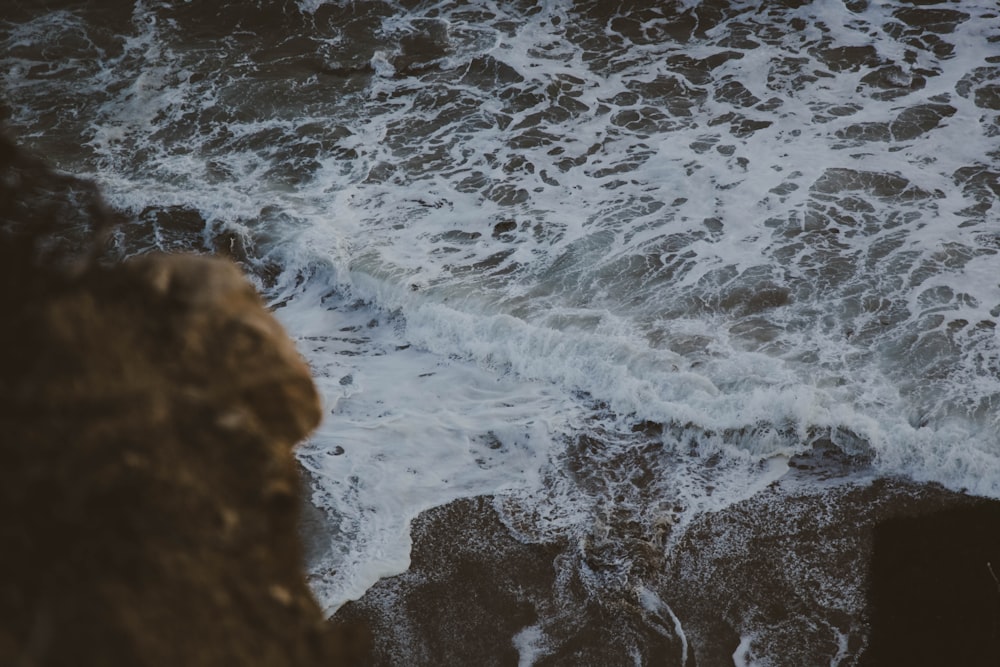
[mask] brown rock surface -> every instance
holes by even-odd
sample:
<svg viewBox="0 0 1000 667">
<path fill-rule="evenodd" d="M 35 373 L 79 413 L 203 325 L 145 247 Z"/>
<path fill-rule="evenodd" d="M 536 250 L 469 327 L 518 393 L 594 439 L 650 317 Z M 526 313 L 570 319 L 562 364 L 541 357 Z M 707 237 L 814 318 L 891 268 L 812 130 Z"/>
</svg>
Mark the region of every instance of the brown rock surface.
<svg viewBox="0 0 1000 667">
<path fill-rule="evenodd" d="M 602 528 L 619 537 L 602 545 L 593 533 L 526 539 L 504 498 L 463 498 L 425 512 L 413 522 L 411 566 L 407 572 L 378 581 L 364 596 L 339 608 L 332 623 L 367 622 L 380 639 L 368 659 L 372 665 L 514 665 L 530 654 L 536 667 L 660 665 L 679 667 L 731 667 L 735 664 L 804 665 L 918 666 L 963 665 L 981 667 L 1000 665 L 1000 583 L 992 576 L 1000 572 L 1000 502 L 972 497 L 933 485 L 886 478 L 852 482 L 855 462 L 825 448 L 795 457 L 792 469 L 781 480 L 743 501 L 695 517 L 657 558 L 640 554 L 641 540 L 628 540 L 624 526 L 608 523 Z"/>
<path fill-rule="evenodd" d="M 1 665 L 351 665 L 351 652 L 364 638 L 331 635 L 305 583 L 297 532 L 298 472 L 291 450 L 320 420 L 320 404 L 308 371 L 290 341 L 234 265 L 221 260 L 189 256 L 150 257 L 103 267 L 63 244 L 67 212 L 88 208 L 90 231 L 102 227 L 99 197 L 4 144 L 0 149 L 0 447 L 3 481 L 0 485 L 0 655 Z"/>
</svg>

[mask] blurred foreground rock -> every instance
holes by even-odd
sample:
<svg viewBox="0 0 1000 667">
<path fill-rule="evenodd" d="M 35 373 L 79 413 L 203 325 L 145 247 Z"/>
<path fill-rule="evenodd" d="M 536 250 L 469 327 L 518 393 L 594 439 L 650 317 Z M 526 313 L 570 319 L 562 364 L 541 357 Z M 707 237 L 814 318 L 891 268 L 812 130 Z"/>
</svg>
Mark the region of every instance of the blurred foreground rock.
<svg viewBox="0 0 1000 667">
<path fill-rule="evenodd" d="M 299 483 L 292 447 L 320 422 L 320 404 L 308 371 L 290 341 L 234 265 L 221 260 L 189 256 L 153 256 L 105 267 L 88 257 L 81 240 L 100 232 L 105 215 L 96 192 L 2 143 L 0 153 L 0 446 L 3 476 L 0 492 L 0 665 L 63 665 L 350 665 L 367 638 L 353 629 L 332 635 L 305 583 L 297 527 Z"/>
</svg>

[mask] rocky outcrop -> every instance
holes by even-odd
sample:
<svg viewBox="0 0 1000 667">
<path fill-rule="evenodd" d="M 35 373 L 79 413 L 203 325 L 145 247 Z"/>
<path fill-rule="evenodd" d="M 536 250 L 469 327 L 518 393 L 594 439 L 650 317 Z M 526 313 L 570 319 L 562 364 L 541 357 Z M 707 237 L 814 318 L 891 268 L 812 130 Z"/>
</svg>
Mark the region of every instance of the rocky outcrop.
<svg viewBox="0 0 1000 667">
<path fill-rule="evenodd" d="M 943 508 L 914 515 L 897 516 L 876 526 L 874 533 L 870 596 L 872 637 L 864 665 L 868 667 L 899 665 L 940 665 L 947 664 L 990 667 L 1000 664 L 1000 516 L 1000 502 L 970 499 L 967 504 L 950 503 Z"/>
<path fill-rule="evenodd" d="M 299 477 L 292 449 L 320 420 L 320 405 L 307 368 L 282 330 L 235 266 L 222 260 L 190 256 L 149 256 L 123 264 L 101 265 L 89 250 L 109 221 L 95 191 L 2 144 L 0 154 L 0 435 L 0 665 L 350 665 L 365 637 L 352 628 L 336 637 L 329 631 L 304 579 L 297 528 Z"/>
<path fill-rule="evenodd" d="M 372 664 L 510 665 L 528 661 L 537 667 L 654 664 L 681 667 L 723 667 L 741 664 L 806 665 L 1000 665 L 1000 573 L 1000 503 L 945 490 L 939 486 L 888 479 L 830 484 L 830 479 L 850 470 L 811 453 L 795 459 L 796 467 L 780 481 L 743 502 L 697 516 L 657 559 L 643 556 L 639 540 L 605 558 L 592 538 L 525 540 L 503 518 L 505 502 L 497 498 L 466 498 L 425 512 L 414 521 L 411 566 L 408 572 L 379 581 L 360 599 L 346 604 L 333 616 L 332 623 L 368 622 L 380 638 L 369 659 Z M 614 568 L 630 558 L 634 565 L 627 571 Z"/>
</svg>

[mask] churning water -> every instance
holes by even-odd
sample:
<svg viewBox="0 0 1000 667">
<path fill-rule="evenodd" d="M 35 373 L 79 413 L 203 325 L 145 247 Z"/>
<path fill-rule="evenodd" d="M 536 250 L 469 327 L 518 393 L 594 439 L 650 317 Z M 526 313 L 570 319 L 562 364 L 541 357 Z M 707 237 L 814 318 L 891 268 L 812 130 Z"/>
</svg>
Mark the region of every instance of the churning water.
<svg viewBox="0 0 1000 667">
<path fill-rule="evenodd" d="M 536 2 L 451 1 L 172 3 L 137 0 L 88 9 L 14 10 L 0 22 L 0 62 L 10 128 L 25 143 L 64 169 L 98 180 L 111 203 L 134 219 L 117 237 L 123 252 L 215 248 L 241 258 L 312 366 L 326 401 L 327 421 L 299 453 L 329 521 L 330 547 L 313 565 L 315 591 L 330 612 L 409 563 L 409 522 L 424 510 L 464 496 L 495 494 L 502 515 L 521 535 L 588 534 L 620 517 L 676 539 L 691 518 L 752 496 L 786 473 L 789 459 L 818 445 L 839 448 L 855 467 L 846 484 L 890 474 L 998 498 L 1000 494 L 1000 14 L 993 0 L 919 6 L 903 2 Z"/>
</svg>

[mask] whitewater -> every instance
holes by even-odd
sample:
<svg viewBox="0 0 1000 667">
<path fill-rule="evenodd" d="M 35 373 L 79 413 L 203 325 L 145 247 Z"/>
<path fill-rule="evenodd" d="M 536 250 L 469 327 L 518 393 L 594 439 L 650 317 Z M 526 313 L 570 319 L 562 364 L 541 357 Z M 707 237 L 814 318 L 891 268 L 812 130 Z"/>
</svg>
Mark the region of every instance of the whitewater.
<svg viewBox="0 0 1000 667">
<path fill-rule="evenodd" d="M 239 258 L 308 360 L 324 398 L 327 419 L 298 453 L 326 525 L 311 571 L 314 589 L 329 613 L 410 564 L 410 523 L 422 512 L 460 498 L 490 495 L 510 528 L 530 542 L 551 534 L 591 536 L 620 512 L 654 532 L 667 525 L 666 553 L 692 519 L 753 497 L 789 475 L 789 462 L 819 446 L 835 448 L 851 465 L 844 475 L 808 484 L 861 485 L 888 475 L 1000 499 L 1000 27 L 996 3 L 976 0 L 917 8 L 905 2 L 726 3 L 436 2 L 221 4 L 217 11 L 140 1 L 126 10 L 21 11 L 0 22 L 2 81 L 12 133 L 62 169 L 98 181 L 111 205 L 131 219 L 115 237 L 122 255 L 161 250 L 215 250 Z M 640 596 L 650 609 L 670 609 L 648 590 Z M 523 636 L 522 657 L 530 665 L 531 637 Z M 633 456 L 651 438 L 659 448 Z"/>
</svg>

